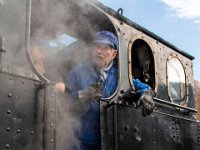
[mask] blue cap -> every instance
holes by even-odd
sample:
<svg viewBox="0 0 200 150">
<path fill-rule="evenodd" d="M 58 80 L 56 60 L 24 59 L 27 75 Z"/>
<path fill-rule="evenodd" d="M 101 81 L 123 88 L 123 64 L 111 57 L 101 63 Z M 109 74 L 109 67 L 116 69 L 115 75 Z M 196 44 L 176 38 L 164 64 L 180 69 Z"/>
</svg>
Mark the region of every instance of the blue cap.
<svg viewBox="0 0 200 150">
<path fill-rule="evenodd" d="M 115 50 L 118 50 L 118 41 L 117 37 L 111 32 L 109 31 L 99 31 L 101 32 L 97 32 L 92 42 L 94 43 L 107 44 L 111 45 Z"/>
</svg>

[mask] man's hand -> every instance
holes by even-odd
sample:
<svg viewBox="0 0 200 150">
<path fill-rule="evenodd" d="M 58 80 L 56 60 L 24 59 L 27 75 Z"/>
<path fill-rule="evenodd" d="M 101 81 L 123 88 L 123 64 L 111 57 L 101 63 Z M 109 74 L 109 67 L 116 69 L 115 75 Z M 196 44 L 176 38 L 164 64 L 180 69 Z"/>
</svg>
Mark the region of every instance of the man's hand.
<svg viewBox="0 0 200 150">
<path fill-rule="evenodd" d="M 137 103 L 137 107 L 138 106 L 142 105 L 142 115 L 144 116 L 149 115 L 153 112 L 155 105 L 153 100 L 153 96 L 155 95 L 153 91 L 151 90 L 144 92 L 139 99 Z"/>
<path fill-rule="evenodd" d="M 92 84 L 88 86 L 87 89 L 82 90 L 78 91 L 78 97 L 81 102 L 87 102 L 93 100 L 97 100 L 97 101 L 101 99 L 102 95 L 102 88 L 97 84 Z"/>
<path fill-rule="evenodd" d="M 124 92 L 124 91 L 121 92 L 122 96 L 121 99 L 122 97 L 122 101 L 121 102 L 125 104 L 131 105 L 135 104 L 136 100 L 138 100 L 139 97 L 138 97 L 137 93 L 132 90 L 132 88 L 129 88 L 129 89 Z"/>
</svg>

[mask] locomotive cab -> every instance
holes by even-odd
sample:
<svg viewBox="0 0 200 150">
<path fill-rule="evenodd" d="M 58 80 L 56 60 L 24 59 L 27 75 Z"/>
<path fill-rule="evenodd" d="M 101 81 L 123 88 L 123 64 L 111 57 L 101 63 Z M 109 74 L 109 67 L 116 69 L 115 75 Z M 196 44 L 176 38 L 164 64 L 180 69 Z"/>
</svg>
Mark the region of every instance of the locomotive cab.
<svg viewBox="0 0 200 150">
<path fill-rule="evenodd" d="M 0 5 L 0 78 L 2 87 L 0 91 L 0 116 L 3 121 L 0 125 L 0 133 L 1 137 L 0 144 L 1 149 L 17 149 L 59 150 L 68 149 L 73 145 L 79 145 L 80 142 L 76 136 L 76 131 L 81 125 L 76 113 L 72 113 L 69 102 L 69 98 L 65 91 L 65 81 L 71 70 L 76 66 L 90 59 L 91 47 L 91 40 L 94 34 L 99 31 L 106 30 L 113 32 L 117 37 L 119 41 L 119 48 L 117 57 L 114 61 L 118 69 L 118 85 L 111 96 L 104 98 L 99 102 L 100 110 L 99 116 L 100 120 L 101 149 L 108 150 L 115 150 L 122 149 L 129 150 L 133 149 L 142 150 L 177 150 L 175 149 L 186 150 L 191 149 L 198 150 L 200 147 L 200 125 L 195 116 L 197 112 L 195 108 L 195 102 L 193 78 L 193 66 L 192 61 L 194 57 L 188 54 L 149 31 L 124 17 L 120 11 L 117 12 L 107 7 L 95 0 L 50 0 L 46 1 L 36 0 L 24 0 L 20 1 L 14 0 L 1 0 Z M 132 103 L 124 102 L 123 93 L 132 87 L 134 92 L 134 86 L 132 82 L 132 78 L 136 78 L 149 85 L 155 93 L 154 101 L 155 103 L 155 109 L 151 115 L 143 117 L 141 107 L 137 107 Z"/>
</svg>

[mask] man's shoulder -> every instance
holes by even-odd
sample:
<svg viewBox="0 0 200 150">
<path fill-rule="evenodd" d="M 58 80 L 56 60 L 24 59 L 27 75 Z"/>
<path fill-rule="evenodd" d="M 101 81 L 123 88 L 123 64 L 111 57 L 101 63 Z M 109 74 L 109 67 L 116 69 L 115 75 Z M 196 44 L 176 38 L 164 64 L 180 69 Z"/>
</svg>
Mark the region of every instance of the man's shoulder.
<svg viewBox="0 0 200 150">
<path fill-rule="evenodd" d="M 113 73 L 117 73 L 118 71 L 118 70 L 117 66 L 113 65 L 110 69 L 109 72 Z"/>
</svg>

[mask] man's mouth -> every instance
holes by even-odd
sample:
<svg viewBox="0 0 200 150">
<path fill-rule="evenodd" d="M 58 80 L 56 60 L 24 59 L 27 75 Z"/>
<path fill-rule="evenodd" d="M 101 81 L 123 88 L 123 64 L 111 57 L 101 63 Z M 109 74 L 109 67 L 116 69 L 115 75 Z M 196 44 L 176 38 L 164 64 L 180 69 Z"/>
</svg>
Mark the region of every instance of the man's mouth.
<svg viewBox="0 0 200 150">
<path fill-rule="evenodd" d="M 101 56 L 96 55 L 96 59 L 99 60 L 101 60 L 102 62 L 103 57 Z"/>
</svg>

